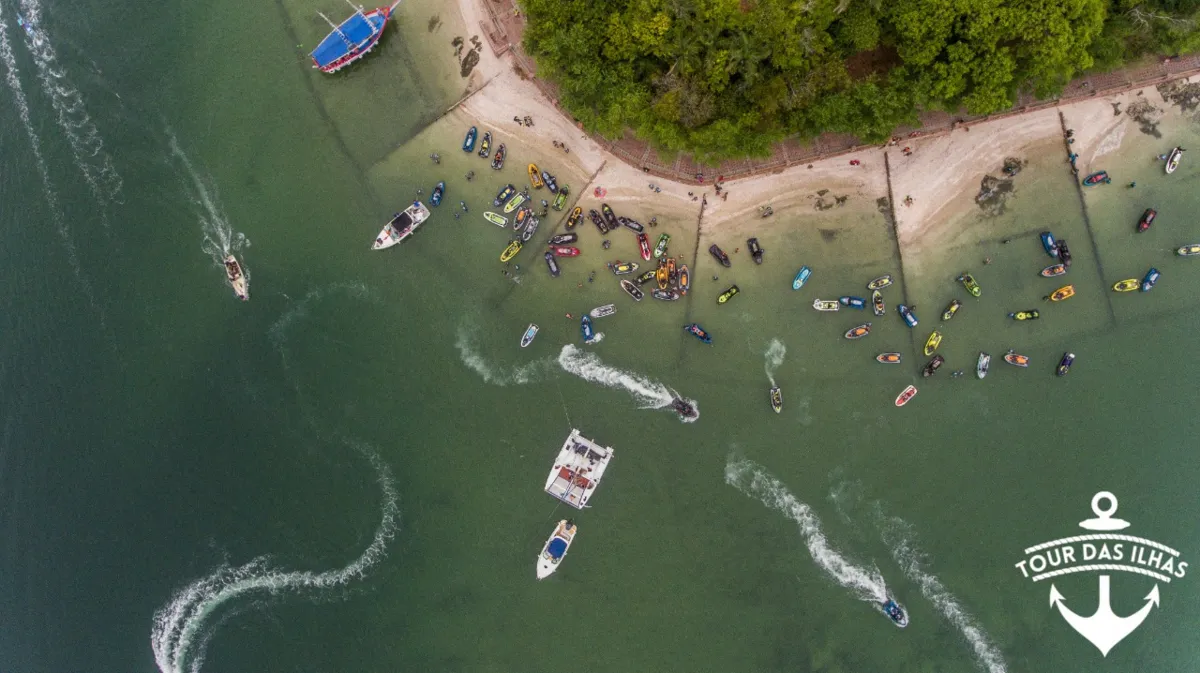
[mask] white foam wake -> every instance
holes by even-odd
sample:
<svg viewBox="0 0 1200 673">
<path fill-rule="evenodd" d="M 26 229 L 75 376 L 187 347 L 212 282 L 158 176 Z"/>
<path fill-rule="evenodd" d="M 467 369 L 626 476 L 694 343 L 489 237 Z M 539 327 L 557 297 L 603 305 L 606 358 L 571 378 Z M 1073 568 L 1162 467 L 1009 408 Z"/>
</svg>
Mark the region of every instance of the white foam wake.
<svg viewBox="0 0 1200 673">
<path fill-rule="evenodd" d="M 151 641 L 156 664 L 162 673 L 197 673 L 202 665 L 206 646 L 228 611 L 226 604 L 236 598 L 258 594 L 277 594 L 284 591 L 335 588 L 362 577 L 385 556 L 387 543 L 398 529 L 398 499 L 388 466 L 373 450 L 365 446 L 355 446 L 368 460 L 376 473 L 383 500 L 381 520 L 371 543 L 358 558 L 343 568 L 326 572 L 288 571 L 273 568 L 265 556 L 235 568 L 223 567 L 204 578 L 195 581 L 177 592 L 168 604 L 155 613 Z"/>
<path fill-rule="evenodd" d="M 989 673 L 1006 673 L 1006 666 L 1002 655 L 976 620 L 935 576 L 925 569 L 925 555 L 915 546 L 915 535 L 910 524 L 897 517 L 885 517 L 880 510 L 878 514 L 882 539 L 889 548 L 893 557 L 908 578 L 918 585 L 924 595 L 948 621 L 958 628 L 970 645 L 981 667 Z"/>
<path fill-rule="evenodd" d="M 849 589 L 857 598 L 879 605 L 888 599 L 886 584 L 879 569 L 873 565 L 868 568 L 852 562 L 832 547 L 821 528 L 821 522 L 809 505 L 800 501 L 780 482 L 768 474 L 763 467 L 751 461 L 731 456 L 726 464 L 725 481 L 749 496 L 757 498 L 767 506 L 781 512 L 796 523 L 814 562 L 840 585 Z"/>
<path fill-rule="evenodd" d="M 774 374 L 782 363 L 786 354 L 786 347 L 782 342 L 777 339 L 772 339 L 767 349 L 764 354 L 765 362 L 765 371 L 772 387 L 776 386 Z"/>
<path fill-rule="evenodd" d="M 558 359 L 559 365 L 566 371 L 583 379 L 609 388 L 624 390 L 632 395 L 642 409 L 660 409 L 669 407 L 676 398 L 684 399 L 695 408 L 696 413 L 692 418 L 682 419 L 686 422 L 695 422 L 699 416 L 699 406 L 695 401 L 681 396 L 675 391 L 664 384 L 605 364 L 596 354 L 582 350 L 571 343 L 563 346 Z"/>
<path fill-rule="evenodd" d="M 600 343 L 605 337 L 605 333 L 601 332 L 596 332 L 591 339 L 586 342 L 587 344 L 591 345 Z"/>
<path fill-rule="evenodd" d="M 476 347 L 476 336 L 479 329 L 468 324 L 460 324 L 457 333 L 456 344 L 462 363 L 478 374 L 486 383 L 500 386 L 521 385 L 536 381 L 551 363 L 544 359 L 505 369 L 492 364 L 479 353 Z"/>
<path fill-rule="evenodd" d="M 235 232 L 220 203 L 219 194 L 211 177 L 202 175 L 197 171 L 189 157 L 184 153 L 172 131 L 167 129 L 170 150 L 186 173 L 185 189 L 191 202 L 203 236 L 201 248 L 211 256 L 215 264 L 224 270 L 223 261 L 227 254 L 238 252 L 250 246 L 250 242 L 242 232 Z M 251 280 L 250 271 L 242 260 L 242 265 L 247 281 Z"/>
</svg>

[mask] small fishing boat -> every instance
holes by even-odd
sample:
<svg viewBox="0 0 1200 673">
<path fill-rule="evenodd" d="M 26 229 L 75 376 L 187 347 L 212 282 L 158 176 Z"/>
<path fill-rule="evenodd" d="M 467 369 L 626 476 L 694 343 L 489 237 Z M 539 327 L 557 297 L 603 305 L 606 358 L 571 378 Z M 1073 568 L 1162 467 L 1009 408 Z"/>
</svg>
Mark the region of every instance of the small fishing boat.
<svg viewBox="0 0 1200 673">
<path fill-rule="evenodd" d="M 772 386 L 769 391 L 769 395 L 772 408 L 776 414 L 781 413 L 783 403 L 781 389 L 777 386 Z"/>
<path fill-rule="evenodd" d="M 1030 360 L 1027 356 L 1015 353 L 1015 350 L 1009 350 L 1004 357 L 1005 362 L 1015 366 L 1026 368 L 1029 364 Z"/>
<path fill-rule="evenodd" d="M 1169 153 L 1165 166 L 1165 170 L 1166 174 L 1172 174 L 1177 168 L 1181 160 L 1184 150 L 1183 148 L 1177 146 Z"/>
<path fill-rule="evenodd" d="M 683 329 L 703 342 L 707 344 L 712 344 L 712 336 L 697 323 L 693 323 L 683 326 Z"/>
<path fill-rule="evenodd" d="M 579 248 L 571 246 L 554 246 L 550 249 L 556 257 L 574 257 L 580 254 Z"/>
<path fill-rule="evenodd" d="M 806 265 L 801 267 L 801 268 L 794 278 L 792 285 L 792 290 L 800 290 L 812 274 L 811 269 Z"/>
<path fill-rule="evenodd" d="M 944 311 L 942 315 L 942 321 L 947 321 L 954 317 L 960 309 L 962 304 L 959 300 L 953 299 Z"/>
<path fill-rule="evenodd" d="M 537 324 L 531 322 L 521 339 L 520 344 L 521 348 L 528 347 L 534 340 L 540 328 Z"/>
<path fill-rule="evenodd" d="M 1149 229 L 1157 215 L 1156 209 L 1148 208 L 1144 212 L 1138 222 L 1136 230 L 1139 233 L 1144 232 Z"/>
<path fill-rule="evenodd" d="M 489 222 L 501 227 L 504 227 L 508 225 L 508 219 L 501 215 L 487 210 L 483 215 L 485 219 Z"/>
<path fill-rule="evenodd" d="M 850 329 L 845 332 L 844 337 L 851 340 L 863 338 L 870 333 L 872 323 L 867 323 L 861 324 Z"/>
<path fill-rule="evenodd" d="M 635 263 L 627 262 L 622 262 L 620 260 L 609 264 L 610 269 L 613 271 L 614 275 L 624 275 L 629 274 L 637 270 L 639 266 Z"/>
<path fill-rule="evenodd" d="M 485 159 L 490 155 L 492 137 L 490 132 L 485 132 L 480 143 L 480 149 L 477 155 Z"/>
<path fill-rule="evenodd" d="M 865 309 L 866 303 L 865 299 L 860 297 L 848 296 L 841 296 L 838 301 L 841 305 L 859 310 Z"/>
<path fill-rule="evenodd" d="M 1116 282 L 1112 287 L 1113 291 L 1118 292 L 1127 292 L 1140 289 L 1141 283 L 1138 279 L 1134 278 L 1127 279 Z"/>
<path fill-rule="evenodd" d="M 660 258 L 666 253 L 671 236 L 668 234 L 664 233 L 659 236 L 653 251 L 653 257 Z"/>
<path fill-rule="evenodd" d="M 589 313 L 592 318 L 598 318 L 610 316 L 616 311 L 615 305 L 610 303 L 610 304 L 603 305 L 592 309 Z"/>
<path fill-rule="evenodd" d="M 590 209 L 588 215 L 591 220 L 599 230 L 601 234 L 605 234 L 609 231 L 606 223 L 598 211 L 594 209 Z"/>
<path fill-rule="evenodd" d="M 882 604 L 882 610 L 897 627 L 903 628 L 908 625 L 908 619 L 907 615 L 901 607 L 893 600 L 890 599 Z"/>
<path fill-rule="evenodd" d="M 601 203 L 601 211 L 609 231 L 619 229 L 620 224 L 612 208 L 606 203 Z"/>
<path fill-rule="evenodd" d="M 435 207 L 439 206 L 442 200 L 445 190 L 445 182 L 438 182 L 435 186 L 430 196 L 431 205 Z"/>
<path fill-rule="evenodd" d="M 473 126 L 468 130 L 463 143 L 462 148 L 465 153 L 469 153 L 473 152 L 477 137 L 477 127 Z"/>
<path fill-rule="evenodd" d="M 569 193 L 569 186 L 564 184 L 559 189 L 551 207 L 557 211 L 561 211 L 564 209 Z"/>
<path fill-rule="evenodd" d="M 553 175 L 543 170 L 541 173 L 541 177 L 546 187 L 551 193 L 558 194 L 559 189 L 556 180 Z"/>
<path fill-rule="evenodd" d="M 754 237 L 747 239 L 748 249 L 755 263 L 761 265 L 763 260 L 763 254 L 764 252 L 757 238 Z"/>
<path fill-rule="evenodd" d="M 551 276 L 557 278 L 560 274 L 560 269 L 557 263 L 556 258 L 553 252 L 548 251 L 543 255 L 549 269 Z"/>
<path fill-rule="evenodd" d="M 581 335 L 584 342 L 591 342 L 595 336 L 595 332 L 593 328 L 591 318 L 587 315 L 583 315 L 581 318 L 580 325 Z"/>
<path fill-rule="evenodd" d="M 678 276 L 678 288 L 681 295 L 686 295 L 690 287 L 690 274 L 686 264 L 682 264 L 679 269 Z"/>
<path fill-rule="evenodd" d="M 918 392 L 917 388 L 913 385 L 909 385 L 899 394 L 895 400 L 895 406 L 901 407 L 907 404 Z"/>
<path fill-rule="evenodd" d="M 493 155 L 491 166 L 493 170 L 502 170 L 506 155 L 506 147 L 504 143 L 501 143 Z"/>
<path fill-rule="evenodd" d="M 391 7 L 381 7 L 364 12 L 362 8 L 356 8 L 356 12 L 340 24 L 336 25 L 322 14 L 317 12 L 333 29 L 310 54 L 315 67 L 325 73 L 334 73 L 360 59 L 372 50 L 378 44 L 395 6 Z M 37 38 L 31 27 L 26 21 L 24 26 L 31 37 Z"/>
<path fill-rule="evenodd" d="M 869 282 L 866 287 L 870 290 L 880 290 L 893 284 L 893 278 L 889 273 L 874 279 Z"/>
<path fill-rule="evenodd" d="M 500 262 L 509 262 L 521 250 L 522 246 L 521 241 L 513 238 L 505 249 L 500 257 Z"/>
<path fill-rule="evenodd" d="M 914 329 L 918 324 L 917 318 L 912 310 L 907 306 L 903 304 L 897 305 L 897 310 L 907 326 Z"/>
<path fill-rule="evenodd" d="M 939 354 L 934 356 L 926 365 L 922 370 L 923 377 L 930 377 L 944 364 L 945 360 L 942 355 Z"/>
<path fill-rule="evenodd" d="M 388 248 L 401 242 L 413 234 L 418 227 L 430 216 L 430 211 L 419 201 L 414 201 L 412 205 L 400 213 L 396 213 L 380 232 L 372 245 L 372 249 L 377 250 Z"/>
<path fill-rule="evenodd" d="M 644 285 L 648 282 L 656 280 L 657 270 L 648 270 L 636 278 L 635 281 L 639 286 Z"/>
<path fill-rule="evenodd" d="M 1013 312 L 1008 314 L 1009 318 L 1020 321 L 1035 320 L 1040 318 L 1040 313 L 1036 310 L 1027 310 L 1025 311 Z"/>
<path fill-rule="evenodd" d="M 740 291 L 737 285 L 732 285 L 720 294 L 717 299 L 717 304 L 724 304 Z"/>
<path fill-rule="evenodd" d="M 248 288 L 248 280 L 245 274 L 242 266 L 233 254 L 227 254 L 223 261 L 227 276 L 227 279 L 236 296 L 243 301 L 248 301 L 249 297 Z"/>
<path fill-rule="evenodd" d="M 978 379 L 984 379 L 987 375 L 990 367 L 991 355 L 985 352 L 980 352 L 977 362 L 976 372 Z"/>
<path fill-rule="evenodd" d="M 516 189 L 512 184 L 508 184 L 499 191 L 493 202 L 494 207 L 499 207 L 503 205 L 516 193 Z"/>
<path fill-rule="evenodd" d="M 971 274 L 965 272 L 957 278 L 972 296 L 977 297 L 981 296 L 981 288 Z"/>
<path fill-rule="evenodd" d="M 548 241 L 548 245 L 564 245 L 578 241 L 578 235 L 574 233 L 567 233 L 565 234 L 558 234 L 551 237 Z"/>
<path fill-rule="evenodd" d="M 680 298 L 680 294 L 675 290 L 654 289 L 652 293 L 653 298 L 665 301 L 675 301 Z"/>
<path fill-rule="evenodd" d="M 709 249 L 710 254 L 720 263 L 725 267 L 731 267 L 731 263 L 728 255 L 715 244 L 712 244 Z"/>
<path fill-rule="evenodd" d="M 1106 171 L 1099 171 L 1086 176 L 1083 180 L 1082 184 L 1085 186 L 1095 186 L 1101 184 L 1107 184 L 1111 183 L 1111 179 L 1108 175 Z"/>
<path fill-rule="evenodd" d="M 1042 277 L 1055 277 L 1063 275 L 1067 272 L 1067 267 L 1060 263 L 1048 266 L 1041 270 L 1039 273 Z"/>
<path fill-rule="evenodd" d="M 840 309 L 840 305 L 838 301 L 834 300 L 825 300 L 815 299 L 813 303 L 813 308 L 818 311 L 829 312 L 835 312 Z"/>
<path fill-rule="evenodd" d="M 1064 265 L 1069 268 L 1071 264 L 1071 254 L 1069 248 L 1068 249 L 1066 239 L 1063 239 L 1058 242 L 1057 251 L 1059 261 Z"/>
<path fill-rule="evenodd" d="M 569 519 L 558 522 L 555 530 L 547 540 L 537 560 L 536 575 L 539 580 L 546 578 L 555 572 L 567 553 L 578 527 Z"/>
<path fill-rule="evenodd" d="M 515 232 L 521 232 L 529 223 L 533 217 L 532 210 L 527 207 L 518 209 L 513 221 L 513 228 Z"/>
<path fill-rule="evenodd" d="M 575 207 L 568 218 L 565 227 L 569 231 L 573 229 L 581 222 L 582 218 L 583 212 L 581 207 Z"/>
<path fill-rule="evenodd" d="M 1160 272 L 1155 268 L 1151 268 L 1142 280 L 1141 289 L 1142 292 L 1147 292 L 1154 288 L 1160 276 Z"/>
<path fill-rule="evenodd" d="M 939 331 L 934 330 L 930 335 L 924 345 L 924 355 L 929 356 L 933 354 L 941 344 L 943 338 Z"/>
<path fill-rule="evenodd" d="M 539 170 L 536 164 L 530 163 L 527 168 L 527 172 L 529 177 L 531 186 L 535 189 L 541 189 L 544 185 Z"/>
<path fill-rule="evenodd" d="M 1043 231 L 1040 235 L 1040 239 L 1047 254 L 1052 257 L 1057 257 L 1057 241 L 1051 232 L 1047 231 Z"/>
<path fill-rule="evenodd" d="M 1075 288 L 1073 284 L 1059 288 L 1048 296 L 1049 301 L 1056 302 L 1067 299 L 1075 295 Z"/>
<path fill-rule="evenodd" d="M 644 261 L 650 261 L 652 254 L 647 234 L 642 233 L 637 233 L 637 239 L 639 246 L 641 255 Z"/>
<path fill-rule="evenodd" d="M 637 301 L 641 301 L 644 296 L 643 292 L 632 282 L 626 279 L 621 279 L 620 284 L 621 288 L 628 294 Z"/>
<path fill-rule="evenodd" d="M 656 270 L 656 281 L 660 289 L 664 290 L 668 287 L 669 275 L 666 263 L 660 260 Z"/>
<path fill-rule="evenodd" d="M 1074 354 L 1069 352 L 1065 352 L 1056 368 L 1056 375 L 1060 377 L 1067 375 L 1069 372 L 1075 358 Z"/>
<path fill-rule="evenodd" d="M 1189 256 L 1200 255 L 1200 244 L 1190 244 L 1182 246 L 1176 250 L 1176 254 L 1180 256 Z"/>
<path fill-rule="evenodd" d="M 618 217 L 618 220 L 621 225 L 637 233 L 642 233 L 644 229 L 643 225 L 639 222 L 630 218 L 622 217 Z"/>
<path fill-rule="evenodd" d="M 681 398 L 674 398 L 671 404 L 671 408 L 683 419 L 694 419 L 698 415 L 693 404 Z"/>
<path fill-rule="evenodd" d="M 518 193 L 510 199 L 505 205 L 503 211 L 505 213 L 511 213 L 524 203 L 527 198 L 523 193 Z"/>
<path fill-rule="evenodd" d="M 900 364 L 902 360 L 901 352 L 886 352 L 885 353 L 881 353 L 876 356 L 877 361 L 884 364 Z"/>
</svg>

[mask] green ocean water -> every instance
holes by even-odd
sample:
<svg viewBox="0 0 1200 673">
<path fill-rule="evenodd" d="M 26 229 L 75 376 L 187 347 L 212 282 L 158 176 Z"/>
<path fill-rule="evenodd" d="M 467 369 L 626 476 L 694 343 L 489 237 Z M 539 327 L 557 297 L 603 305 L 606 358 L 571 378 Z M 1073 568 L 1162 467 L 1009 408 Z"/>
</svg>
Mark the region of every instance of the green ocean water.
<svg viewBox="0 0 1200 673">
<path fill-rule="evenodd" d="M 1170 251 L 1197 240 L 1194 160 L 1167 179 L 1153 157 L 1177 144 L 1200 147 L 1196 120 L 1172 112 L 1154 137 L 1133 131 L 1100 162 L 1115 182 L 1080 197 L 1057 142 L 1033 149 L 1001 215 L 963 214 L 958 237 L 913 255 L 897 252 L 890 223 L 869 196 L 823 214 L 780 213 L 761 234 L 767 262 L 752 266 L 738 237 L 696 238 L 694 222 L 663 222 L 692 266 L 694 289 L 683 302 L 633 304 L 602 264 L 637 254 L 631 235 L 618 236 L 607 256 L 590 222 L 580 228 L 582 255 L 551 280 L 535 247 L 521 253 L 516 279 L 502 275 L 498 256 L 508 236 L 480 216 L 503 183 L 524 184 L 523 164 L 533 158 L 584 194 L 586 178 L 518 142 L 500 175 L 457 150 L 467 119 L 443 113 L 465 89 L 450 40 L 463 34 L 448 10 L 405 3 L 379 50 L 343 76 L 314 73 L 303 56 L 324 31 L 316 10 L 340 18 L 347 9 L 304 2 L 136 7 L 104 2 L 75 5 L 0 2 L 5 85 L 0 101 L 0 223 L 5 235 L 0 382 L 4 419 L 0 451 L 0 667 L 7 671 L 552 671 L 566 666 L 615 671 L 860 671 L 883 665 L 902 671 L 1188 670 L 1197 664 L 1194 578 L 1161 586 L 1162 606 L 1105 658 L 1047 607 L 1047 590 L 1013 569 L 1026 546 L 1076 532 L 1096 490 L 1114 491 L 1133 532 L 1175 546 L 1189 561 L 1197 554 L 1193 340 L 1200 269 Z M 591 510 L 573 513 L 540 491 L 556 451 L 572 426 L 617 451 Z M 447 199 L 413 240 L 381 254 L 368 247 L 388 216 L 442 179 Z M 1077 297 L 1051 307 L 1040 299 L 1058 284 L 1035 275 L 1049 261 L 1036 237 L 1045 227 L 1071 242 Z M 888 271 L 902 280 L 887 292 L 888 315 L 814 313 L 811 299 L 862 293 L 866 280 Z M 581 531 L 559 573 L 538 584 L 533 561 L 555 521 L 572 513 Z M 217 260 L 232 249 L 249 268 L 252 300 L 236 302 Z M 1114 577 L 1114 611 L 1132 614 L 1153 583 L 1144 577 Z M 946 368 L 922 382 L 920 344 L 935 326 L 944 329 Z M 1095 578 L 1088 574 L 1056 583 L 1077 613 L 1095 609 Z M 583 346 L 574 315 L 611 301 L 618 313 L 596 322 L 605 339 Z M 1107 287 L 1155 265 L 1164 276 L 1151 294 L 1114 295 Z M 913 623 L 897 630 L 868 601 L 882 591 L 906 605 Z M 971 369 L 979 349 L 997 356 L 987 380 L 950 380 L 947 369 Z M 687 425 L 660 407 L 675 393 L 698 402 L 700 419 Z M 917 305 L 921 326 L 908 331 L 891 308 L 903 297 Z M 711 241 L 744 251 L 722 270 L 703 251 Z M 766 403 L 770 376 L 783 388 L 786 409 L 776 417 Z M 968 299 L 953 277 L 970 268 L 985 291 Z M 17 12 L 36 18 L 41 44 L 32 44 L 15 25 Z M 1022 307 L 1043 309 L 1042 321 L 1017 325 L 1003 316 Z M 1160 213 L 1151 231 L 1134 236 L 1132 225 L 1146 206 Z M 1079 357 L 1069 377 L 1056 379 L 1052 367 L 1068 348 Z M 809 287 L 793 293 L 789 282 L 802 263 L 816 269 Z M 679 328 L 696 320 L 716 335 L 705 347 Z M 998 362 L 1009 347 L 1034 359 L 1027 371 Z M 966 303 L 944 327 L 936 316 L 953 296 Z M 921 393 L 902 411 L 891 400 L 911 382 Z M 849 343 L 840 334 L 870 319 L 870 337 Z M 529 350 L 516 345 L 529 321 L 543 329 Z M 743 291 L 726 307 L 713 300 L 729 282 Z M 873 362 L 883 349 L 903 352 L 898 368 Z M 647 222 L 652 204 L 619 210 Z M 562 215 L 544 220 L 539 240 L 554 231 Z"/>
</svg>

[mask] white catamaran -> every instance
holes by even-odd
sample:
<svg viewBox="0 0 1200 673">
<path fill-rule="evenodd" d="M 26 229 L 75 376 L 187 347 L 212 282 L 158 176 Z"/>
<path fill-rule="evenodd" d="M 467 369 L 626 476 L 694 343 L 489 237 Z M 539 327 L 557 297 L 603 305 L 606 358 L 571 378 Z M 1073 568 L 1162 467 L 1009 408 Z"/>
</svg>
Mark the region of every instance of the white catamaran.
<svg viewBox="0 0 1200 673">
<path fill-rule="evenodd" d="M 595 491 L 613 455 L 613 448 L 599 445 L 592 440 L 582 437 L 579 430 L 574 428 L 564 443 L 549 474 L 545 486 L 545 491 L 552 496 L 578 509 L 583 509 Z"/>
</svg>

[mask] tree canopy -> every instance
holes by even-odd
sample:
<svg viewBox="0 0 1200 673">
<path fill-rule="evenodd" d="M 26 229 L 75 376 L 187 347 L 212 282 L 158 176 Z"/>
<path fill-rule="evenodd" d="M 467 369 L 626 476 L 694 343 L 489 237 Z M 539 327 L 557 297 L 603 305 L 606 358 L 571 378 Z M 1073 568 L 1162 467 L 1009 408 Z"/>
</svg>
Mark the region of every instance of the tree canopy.
<svg viewBox="0 0 1200 673">
<path fill-rule="evenodd" d="M 853 133 L 872 143 L 887 138 L 897 125 L 914 122 L 917 109 L 964 110 L 981 115 L 1010 108 L 1021 90 L 1051 97 L 1077 74 L 1096 67 L 1113 68 L 1149 52 L 1174 53 L 1200 48 L 1200 0 L 712 0 L 520 0 L 528 18 L 524 45 L 537 62 L 540 74 L 559 84 L 562 104 L 589 129 L 613 138 L 628 128 L 664 150 L 687 150 L 706 160 L 767 154 L 772 143 L 792 134 L 812 135 L 826 131 Z"/>
</svg>

